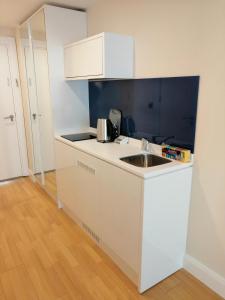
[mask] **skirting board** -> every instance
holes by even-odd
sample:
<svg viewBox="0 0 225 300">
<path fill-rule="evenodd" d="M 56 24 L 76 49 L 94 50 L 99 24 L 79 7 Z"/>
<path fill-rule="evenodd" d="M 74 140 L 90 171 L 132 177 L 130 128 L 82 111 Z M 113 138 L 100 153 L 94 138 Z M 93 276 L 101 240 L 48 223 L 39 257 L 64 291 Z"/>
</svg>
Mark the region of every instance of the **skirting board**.
<svg viewBox="0 0 225 300">
<path fill-rule="evenodd" d="M 220 275 L 203 264 L 191 256 L 187 255 L 186 254 L 184 261 L 184 269 L 185 269 L 194 276 L 218 294 L 225 299 L 225 278 Z"/>
<path fill-rule="evenodd" d="M 28 169 L 28 175 L 33 182 L 37 181 L 36 180 L 32 170 L 30 169 Z"/>
</svg>

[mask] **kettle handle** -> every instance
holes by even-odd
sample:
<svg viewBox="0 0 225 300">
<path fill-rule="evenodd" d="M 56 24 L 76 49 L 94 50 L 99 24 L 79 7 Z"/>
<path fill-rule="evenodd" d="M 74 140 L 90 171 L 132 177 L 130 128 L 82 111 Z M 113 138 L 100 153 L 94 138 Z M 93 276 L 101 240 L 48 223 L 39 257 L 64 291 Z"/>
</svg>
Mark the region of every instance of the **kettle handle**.
<svg viewBox="0 0 225 300">
<path fill-rule="evenodd" d="M 110 137 L 110 141 L 114 141 L 116 137 L 117 138 L 118 137 L 118 133 L 116 129 L 113 125 L 112 121 L 109 119 L 107 119 L 107 126 L 108 136 Z"/>
<path fill-rule="evenodd" d="M 107 119 L 107 126 L 108 136 L 110 137 L 110 141 L 114 141 L 114 132 L 113 125 L 110 119 Z"/>
</svg>

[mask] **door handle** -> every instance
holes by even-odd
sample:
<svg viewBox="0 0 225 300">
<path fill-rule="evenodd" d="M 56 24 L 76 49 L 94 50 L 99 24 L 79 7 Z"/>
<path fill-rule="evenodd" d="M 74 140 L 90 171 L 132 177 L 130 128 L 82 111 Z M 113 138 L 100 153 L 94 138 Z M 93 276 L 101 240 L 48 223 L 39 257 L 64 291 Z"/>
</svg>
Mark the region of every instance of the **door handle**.
<svg viewBox="0 0 225 300">
<path fill-rule="evenodd" d="M 14 115 L 10 114 L 12 115 L 10 115 L 6 117 L 4 117 L 5 120 L 10 119 L 11 122 L 15 121 L 14 120 Z"/>
<path fill-rule="evenodd" d="M 33 113 L 32 116 L 34 121 L 35 119 L 36 121 L 37 116 L 40 117 L 42 117 L 42 114 Z"/>
</svg>

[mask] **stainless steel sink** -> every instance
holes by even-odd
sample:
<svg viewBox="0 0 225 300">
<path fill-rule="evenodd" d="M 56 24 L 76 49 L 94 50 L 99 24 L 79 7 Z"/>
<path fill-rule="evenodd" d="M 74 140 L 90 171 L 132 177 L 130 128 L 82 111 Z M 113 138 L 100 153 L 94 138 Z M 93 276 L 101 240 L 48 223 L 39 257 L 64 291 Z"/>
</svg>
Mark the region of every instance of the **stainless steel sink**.
<svg viewBox="0 0 225 300">
<path fill-rule="evenodd" d="M 156 166 L 172 162 L 170 160 L 156 155 L 150 154 L 139 154 L 137 155 L 136 155 L 125 157 L 120 158 L 120 160 L 132 165 L 139 167 L 143 167 L 144 168 Z"/>
</svg>

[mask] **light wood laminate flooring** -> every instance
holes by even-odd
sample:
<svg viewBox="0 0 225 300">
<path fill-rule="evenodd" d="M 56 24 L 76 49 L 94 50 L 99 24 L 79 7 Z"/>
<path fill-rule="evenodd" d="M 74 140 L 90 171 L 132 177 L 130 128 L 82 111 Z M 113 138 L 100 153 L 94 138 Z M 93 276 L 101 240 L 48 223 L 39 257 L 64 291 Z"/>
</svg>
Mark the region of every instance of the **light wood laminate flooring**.
<svg viewBox="0 0 225 300">
<path fill-rule="evenodd" d="M 44 300 L 121 300 L 143 299 L 160 300 L 217 300 L 222 299 L 184 270 L 179 271 L 140 296 L 135 287 L 129 280 L 99 248 L 63 211 L 58 209 L 53 201 L 38 185 L 33 183 L 26 177 L 0 186 L 0 300 L 31 300 L 35 299 Z"/>
</svg>

